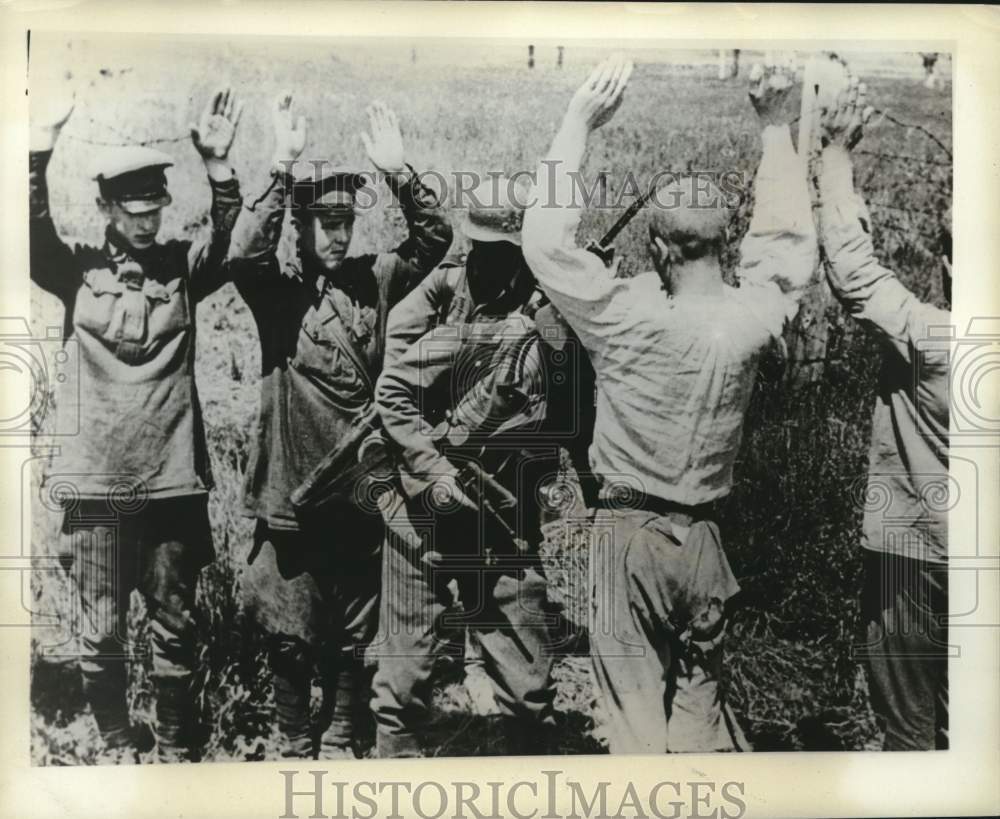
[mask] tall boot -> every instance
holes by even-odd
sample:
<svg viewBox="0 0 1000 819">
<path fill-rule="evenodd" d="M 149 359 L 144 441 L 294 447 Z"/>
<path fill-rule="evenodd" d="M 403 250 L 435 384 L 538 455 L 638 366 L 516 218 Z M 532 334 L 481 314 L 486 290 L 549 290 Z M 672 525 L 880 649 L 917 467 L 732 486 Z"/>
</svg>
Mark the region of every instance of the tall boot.
<svg viewBox="0 0 1000 819">
<path fill-rule="evenodd" d="M 420 742 L 414 734 L 410 733 L 395 734 L 379 729 L 376 734 L 376 757 L 381 759 L 390 758 L 417 758 L 425 756 Z"/>
<path fill-rule="evenodd" d="M 196 705 L 193 694 L 192 676 L 187 675 L 174 677 L 161 677 L 153 679 L 156 698 L 156 735 L 158 760 L 162 763 L 172 763 L 190 761 L 196 761 L 196 724 L 195 711 Z"/>
<path fill-rule="evenodd" d="M 135 761 L 129 757 L 135 753 L 132 749 L 130 723 L 126 700 L 127 679 L 124 660 L 114 660 L 103 662 L 87 658 L 81 662 L 81 672 L 83 692 L 96 722 L 104 745 L 99 762 Z"/>
<path fill-rule="evenodd" d="M 284 739 L 283 758 L 312 758 L 314 746 L 310 714 L 310 666 L 305 648 L 297 641 L 289 639 L 276 640 L 272 653 L 272 666 L 277 722 Z"/>
<path fill-rule="evenodd" d="M 334 680 L 327 693 L 332 705 L 330 722 L 321 737 L 320 744 L 320 759 L 341 758 L 355 758 L 354 745 L 356 738 L 356 724 L 362 697 L 362 687 L 364 683 L 364 670 L 360 663 L 348 660 L 334 676 Z"/>
</svg>

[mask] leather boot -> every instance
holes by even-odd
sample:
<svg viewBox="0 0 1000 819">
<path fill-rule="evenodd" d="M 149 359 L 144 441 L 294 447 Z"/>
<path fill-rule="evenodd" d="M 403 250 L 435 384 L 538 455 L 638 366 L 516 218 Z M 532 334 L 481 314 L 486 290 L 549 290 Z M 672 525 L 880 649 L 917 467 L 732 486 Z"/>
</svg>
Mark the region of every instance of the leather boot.
<svg viewBox="0 0 1000 819">
<path fill-rule="evenodd" d="M 354 757 L 353 745 L 355 714 L 358 706 L 360 681 L 357 668 L 348 667 L 340 670 L 334 676 L 333 684 L 327 687 L 325 695 L 331 707 L 328 712 L 331 716 L 330 722 L 320 738 L 320 759 Z"/>
<path fill-rule="evenodd" d="M 272 645 L 271 658 L 274 686 L 274 695 L 278 725 L 284 740 L 283 758 L 312 758 L 314 747 L 310 702 L 311 667 L 308 650 L 300 641 L 288 638 L 278 638 Z"/>
<path fill-rule="evenodd" d="M 197 717 L 191 676 L 167 677 L 154 679 L 154 689 L 156 697 L 156 726 L 157 758 L 162 763 L 170 763 L 190 761 L 197 761 L 196 736 Z"/>
<path fill-rule="evenodd" d="M 411 733 L 392 734 L 378 729 L 376 736 L 376 758 L 417 758 L 425 756 L 417 737 Z"/>
</svg>

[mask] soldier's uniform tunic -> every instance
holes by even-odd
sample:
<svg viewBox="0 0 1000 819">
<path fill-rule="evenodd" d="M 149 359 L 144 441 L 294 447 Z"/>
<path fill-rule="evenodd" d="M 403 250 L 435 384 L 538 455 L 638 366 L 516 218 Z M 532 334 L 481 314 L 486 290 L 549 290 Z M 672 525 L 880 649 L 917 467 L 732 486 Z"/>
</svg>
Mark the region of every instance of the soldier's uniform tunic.
<svg viewBox="0 0 1000 819">
<path fill-rule="evenodd" d="M 61 551 L 74 568 L 83 620 L 80 647 L 85 694 L 108 746 L 127 744 L 128 716 L 125 699 L 125 626 L 131 589 L 138 587 L 146 597 L 152 620 L 152 674 L 156 688 L 160 753 L 181 755 L 192 742 L 187 719 L 195 661 L 194 591 L 198 570 L 214 558 L 206 503 L 211 477 L 194 374 L 196 304 L 229 278 L 228 248 L 231 229 L 241 202 L 237 181 L 212 182 L 212 236 L 204 243 L 174 240 L 139 251 L 122 248 L 110 230 L 102 247 L 62 242 L 50 216 L 45 175 L 51 151 L 30 154 L 30 257 L 32 281 L 61 300 L 65 309 L 65 337 L 77 346 L 78 366 L 66 367 L 67 379 L 58 389 L 58 413 L 75 414 L 80 434 L 59 438 L 59 452 L 48 468 L 43 491 L 67 491 Z"/>
<path fill-rule="evenodd" d="M 313 743 L 309 718 L 309 685 L 315 663 L 319 664 L 326 689 L 324 700 L 340 715 L 323 738 L 341 746 L 351 740 L 348 713 L 357 697 L 363 651 L 375 631 L 383 524 L 379 515 L 344 506 L 319 518 L 300 519 L 289 497 L 327 452 L 331 451 L 372 398 L 371 386 L 381 368 L 388 310 L 441 261 L 451 242 L 452 232 L 435 196 L 411 173 L 403 184 L 387 178 L 410 228 L 408 238 L 393 251 L 346 258 L 334 275 L 313 266 L 301 250 L 280 260 L 277 251 L 291 178 L 276 172 L 265 195 L 244 211 L 236 231 L 233 251 L 248 269 L 236 285 L 252 311 L 258 327 L 262 357 L 261 405 L 246 476 L 243 513 L 257 519 L 257 530 L 243 581 L 246 605 L 271 638 L 278 714 L 290 755 L 309 756 Z M 348 336 L 368 370 L 360 374 L 343 346 Z"/>
<path fill-rule="evenodd" d="M 475 264 L 475 251 L 467 258 L 454 258 L 437 269 L 393 311 L 388 327 L 386 365 L 377 390 L 379 415 L 401 462 L 400 484 L 384 505 L 388 528 L 383 564 L 383 594 L 372 704 L 377 723 L 379 756 L 420 755 L 418 734 L 429 712 L 432 664 L 449 639 L 461 627 L 473 629 L 500 714 L 540 722 L 551 714 L 553 692 L 550 675 L 556 635 L 538 551 L 542 518 L 539 489 L 557 478 L 560 444 L 580 449 L 573 403 L 565 394 L 577 385 L 568 378 L 570 367 L 553 367 L 552 350 L 540 342 L 533 323 L 520 311 L 540 295 L 529 271 L 522 267 L 505 290 L 489 302 L 477 302 L 470 291 L 465 264 Z M 514 530 L 527 549 L 520 553 L 511 549 L 509 537 L 488 515 L 444 514 L 427 505 L 427 496 L 436 478 L 469 459 L 485 469 L 518 500 Z M 497 390 L 512 390 L 540 407 L 539 423 L 531 432 L 488 430 L 492 420 L 479 411 L 494 404 Z M 451 583 L 457 581 L 463 614 L 451 612 Z M 500 383 L 509 363 L 519 358 L 516 381 Z M 551 390 L 555 370 L 564 387 Z M 425 427 L 436 427 L 438 432 L 429 436 Z"/>
</svg>

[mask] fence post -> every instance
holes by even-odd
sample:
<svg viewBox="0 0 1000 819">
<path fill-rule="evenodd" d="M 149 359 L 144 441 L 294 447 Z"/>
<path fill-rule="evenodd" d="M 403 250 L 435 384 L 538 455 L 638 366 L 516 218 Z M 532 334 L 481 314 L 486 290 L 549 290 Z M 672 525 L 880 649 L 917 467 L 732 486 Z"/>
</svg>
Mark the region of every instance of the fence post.
<svg viewBox="0 0 1000 819">
<path fill-rule="evenodd" d="M 528 69 L 533 69 L 535 61 L 534 56 L 534 45 L 529 44 L 528 49 Z"/>
<path fill-rule="evenodd" d="M 563 63 L 564 51 L 564 47 L 560 45 L 557 48 L 557 67 L 562 69 Z"/>
<path fill-rule="evenodd" d="M 788 330 L 788 361 L 785 377 L 787 386 L 791 388 L 801 387 L 819 380 L 824 372 L 829 332 L 827 309 L 833 297 L 823 271 L 825 263 L 821 258 L 819 262 L 818 280 L 812 284 L 802 298 L 800 309 Z M 798 128 L 797 153 L 802 173 L 806 174 L 809 183 L 811 198 L 814 197 L 813 184 L 813 164 L 818 155 L 818 98 L 824 74 L 822 61 L 825 56 L 814 56 L 809 59 L 804 69 Z"/>
</svg>

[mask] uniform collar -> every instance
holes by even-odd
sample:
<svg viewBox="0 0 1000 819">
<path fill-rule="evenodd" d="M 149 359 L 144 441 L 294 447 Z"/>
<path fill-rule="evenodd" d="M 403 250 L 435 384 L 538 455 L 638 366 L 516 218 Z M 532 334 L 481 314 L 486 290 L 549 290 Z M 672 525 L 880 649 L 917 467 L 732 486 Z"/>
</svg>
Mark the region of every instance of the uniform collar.
<svg viewBox="0 0 1000 819">
<path fill-rule="evenodd" d="M 105 232 L 105 240 L 103 251 L 109 260 L 117 267 L 130 262 L 134 262 L 144 267 L 150 261 L 160 246 L 154 243 L 150 248 L 142 251 L 127 248 L 124 242 L 109 226 Z"/>
<path fill-rule="evenodd" d="M 333 272 L 328 271 L 305 254 L 300 252 L 300 262 L 304 279 L 313 283 L 318 296 L 323 296 L 332 286 L 350 293 L 353 289 L 356 279 L 356 269 L 352 262 L 354 257 L 346 257 L 337 271 Z"/>
</svg>

